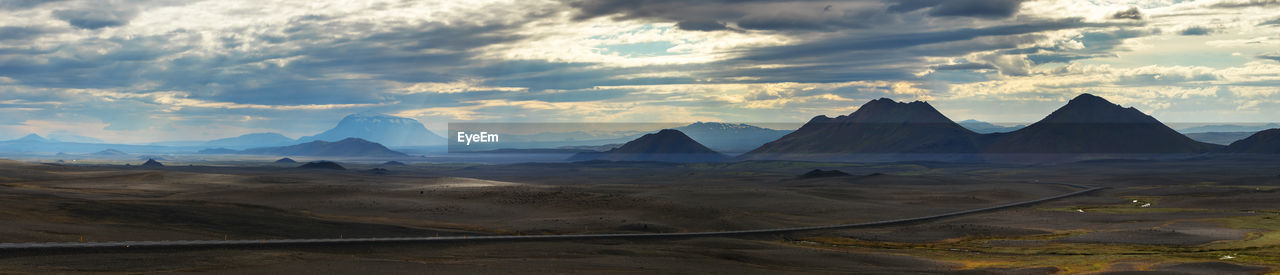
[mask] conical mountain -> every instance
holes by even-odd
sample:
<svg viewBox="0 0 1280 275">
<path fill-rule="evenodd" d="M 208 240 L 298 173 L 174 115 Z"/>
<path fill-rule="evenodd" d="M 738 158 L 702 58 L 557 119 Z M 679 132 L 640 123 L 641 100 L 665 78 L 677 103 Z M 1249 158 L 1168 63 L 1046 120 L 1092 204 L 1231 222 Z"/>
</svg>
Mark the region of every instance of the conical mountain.
<svg viewBox="0 0 1280 275">
<path fill-rule="evenodd" d="M 1071 100 L 1064 106 L 1055 111 L 1042 120 L 1022 129 L 1010 133 L 994 134 L 990 143 L 984 151 L 990 153 L 1201 153 L 1215 150 L 1221 146 L 1196 141 L 1181 134 L 1152 117 L 1132 107 L 1126 108 L 1090 94 L 1082 94 Z"/>
<path fill-rule="evenodd" d="M 1280 128 L 1275 128 L 1258 132 L 1244 139 L 1232 143 L 1226 147 L 1223 151 L 1229 153 L 1247 153 L 1270 154 L 1280 154 Z"/>
<path fill-rule="evenodd" d="M 979 135 L 957 124 L 925 102 L 917 101 L 908 103 L 898 102 L 885 98 L 867 102 L 850 115 L 833 118 L 817 116 L 797 130 L 775 141 L 767 143 L 744 155 L 745 159 L 791 158 L 796 155 L 813 154 L 892 153 L 974 153 L 979 151 Z"/>
<path fill-rule="evenodd" d="M 678 130 L 665 129 L 655 133 L 647 134 L 609 151 L 596 153 L 581 153 L 576 155 L 571 159 L 580 160 L 587 160 L 591 159 L 619 161 L 649 161 L 672 162 L 711 162 L 724 160 L 726 156 L 704 146 Z"/>
<path fill-rule="evenodd" d="M 337 141 L 353 137 L 379 143 L 388 146 L 414 146 L 437 145 L 445 144 L 445 139 L 429 131 L 418 120 L 370 112 L 363 112 L 346 116 L 334 128 L 313 136 L 301 137 L 297 142 L 308 142 L 317 140 L 330 141 Z"/>
</svg>

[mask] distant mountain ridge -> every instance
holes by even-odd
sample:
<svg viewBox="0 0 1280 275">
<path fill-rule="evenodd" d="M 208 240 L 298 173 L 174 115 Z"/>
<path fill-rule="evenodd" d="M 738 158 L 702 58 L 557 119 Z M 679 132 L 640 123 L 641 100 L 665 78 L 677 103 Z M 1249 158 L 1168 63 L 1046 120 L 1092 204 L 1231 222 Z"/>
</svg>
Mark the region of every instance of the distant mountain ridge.
<svg viewBox="0 0 1280 275">
<path fill-rule="evenodd" d="M 787 130 L 776 130 L 740 123 L 736 124 L 716 122 L 698 122 L 672 129 L 680 131 L 707 147 L 720 152 L 745 152 L 777 139 L 791 132 Z"/>
<path fill-rule="evenodd" d="M 1002 126 L 982 121 L 971 119 L 961 121 L 957 123 L 970 130 L 980 134 L 999 133 L 1015 131 L 1026 127 L 1026 125 Z"/>
<path fill-rule="evenodd" d="M 1184 133 L 1197 133 L 1220 132 L 1256 132 L 1274 128 L 1280 128 L 1280 124 L 1274 123 L 1269 123 L 1264 125 L 1229 125 L 1225 124 L 1219 125 L 1209 125 L 1186 128 L 1178 131 Z"/>
<path fill-rule="evenodd" d="M 203 144 L 203 146 L 211 147 L 232 148 L 237 148 L 241 149 L 259 147 L 283 146 L 295 144 L 298 141 L 287 137 L 278 133 L 268 132 L 262 133 L 254 133 L 242 135 L 235 137 L 226 138 L 211 140 Z"/>
<path fill-rule="evenodd" d="M 383 145 L 358 138 L 348 138 L 336 142 L 320 141 L 314 141 L 295 145 L 278 147 L 268 147 L 254 148 L 238 151 L 239 154 L 271 155 L 284 156 L 329 156 L 352 157 L 407 157 L 408 155 L 403 153 L 391 150 Z"/>
<path fill-rule="evenodd" d="M 319 140 L 328 141 L 336 141 L 354 137 L 382 144 L 388 146 L 422 146 L 441 145 L 445 144 L 446 139 L 431 132 L 417 120 L 370 112 L 362 112 L 346 116 L 333 128 L 313 136 L 306 136 L 298 139 L 299 142 L 307 142 Z"/>
</svg>

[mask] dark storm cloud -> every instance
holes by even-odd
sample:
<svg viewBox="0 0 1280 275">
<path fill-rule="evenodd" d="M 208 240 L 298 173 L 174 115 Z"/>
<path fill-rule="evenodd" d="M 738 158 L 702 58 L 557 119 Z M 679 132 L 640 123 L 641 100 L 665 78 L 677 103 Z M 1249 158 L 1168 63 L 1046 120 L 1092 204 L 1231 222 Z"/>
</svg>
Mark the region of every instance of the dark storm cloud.
<svg viewBox="0 0 1280 275">
<path fill-rule="evenodd" d="M 0 2 L 0 10 L 21 10 L 33 8 L 49 3 L 61 2 L 66 0 L 4 0 Z"/>
<path fill-rule="evenodd" d="M 1280 52 L 1272 52 L 1268 53 L 1265 53 L 1257 55 L 1256 58 L 1261 59 L 1270 60 L 1280 62 Z"/>
<path fill-rule="evenodd" d="M 866 34 L 856 34 L 828 39 L 805 44 L 770 47 L 759 49 L 750 54 L 742 59 L 757 60 L 787 59 L 802 57 L 816 57 L 841 52 L 907 48 L 916 46 L 974 39 L 980 37 L 1013 35 L 1033 33 L 1046 31 L 1089 27 L 1126 26 L 1125 24 L 1093 23 L 1087 23 L 1078 18 L 1052 20 L 978 28 L 964 28 L 940 31 L 908 33 Z"/>
<path fill-rule="evenodd" d="M 891 3 L 888 10 L 892 12 L 911 12 L 928 8 L 928 14 L 934 16 L 956 16 L 990 18 L 1007 18 L 1016 14 L 1024 0 L 891 0 L 886 2 Z"/>
<path fill-rule="evenodd" d="M 823 31 L 848 28 L 864 28 L 877 22 L 892 22 L 891 16 L 884 14 L 883 9 L 875 6 L 880 2 L 873 0 L 824 2 L 814 1 L 770 1 L 748 0 L 685 1 L 665 0 L 566 0 L 567 4 L 575 9 L 574 19 L 582 20 L 600 17 L 611 17 L 617 19 L 645 19 L 669 22 L 675 22 L 680 29 L 702 31 L 729 30 L 731 24 L 741 29 L 779 31 Z"/>
<path fill-rule="evenodd" d="M 1280 6 L 1280 0 L 1250 0 L 1246 1 L 1228 2 L 1217 3 L 1211 6 L 1215 8 L 1238 8 L 1259 7 L 1263 7 Z"/>
<path fill-rule="evenodd" d="M 1214 30 L 1210 28 L 1201 26 L 1193 26 L 1187 28 L 1180 31 L 1179 34 L 1186 36 L 1200 36 L 1212 34 Z"/>
<path fill-rule="evenodd" d="M 935 70 L 992 70 L 997 68 L 991 64 L 981 63 L 960 63 L 958 64 L 938 65 L 931 67 Z"/>
<path fill-rule="evenodd" d="M 108 27 L 113 27 L 125 25 L 137 15 L 138 11 L 132 7 L 116 7 L 102 8 L 82 7 L 84 8 L 56 10 L 52 13 L 55 18 L 65 21 L 75 27 L 83 29 L 98 29 Z"/>
<path fill-rule="evenodd" d="M 55 33 L 56 31 L 40 27 L 28 27 L 4 26 L 0 28 L 0 41 L 23 41 L 33 39 L 42 35 L 50 33 Z"/>
<path fill-rule="evenodd" d="M 1273 19 L 1259 23 L 1259 26 L 1270 25 L 1280 25 L 1280 18 L 1276 18 L 1274 19 Z"/>
<path fill-rule="evenodd" d="M 1132 7 L 1127 10 L 1114 13 L 1111 17 L 1113 19 L 1122 19 L 1139 20 L 1143 20 L 1143 15 L 1140 10 L 1136 7 Z"/>
</svg>

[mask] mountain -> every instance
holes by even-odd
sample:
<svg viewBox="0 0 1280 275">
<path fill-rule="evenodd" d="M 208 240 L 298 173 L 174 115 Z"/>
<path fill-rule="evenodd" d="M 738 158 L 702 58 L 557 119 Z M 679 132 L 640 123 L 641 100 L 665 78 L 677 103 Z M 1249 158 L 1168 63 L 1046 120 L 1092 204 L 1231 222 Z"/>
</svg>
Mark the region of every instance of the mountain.
<svg viewBox="0 0 1280 275">
<path fill-rule="evenodd" d="M 212 140 L 204 143 L 203 146 L 214 147 L 241 149 L 259 147 L 285 146 L 294 144 L 296 141 L 280 134 L 267 132 L 268 133 L 257 133 L 247 134 L 235 137 Z"/>
<path fill-rule="evenodd" d="M 1026 127 L 1025 125 L 1006 126 L 1002 126 L 972 119 L 961 121 L 957 123 L 960 125 L 974 132 L 983 134 L 994 133 L 1012 132 L 1020 129 Z"/>
<path fill-rule="evenodd" d="M 323 161 L 310 162 L 300 166 L 297 168 L 308 169 L 317 169 L 340 170 L 347 170 L 342 166 L 335 162 L 321 160 Z"/>
<path fill-rule="evenodd" d="M 1198 133 L 1185 133 L 1186 136 L 1194 140 L 1207 143 L 1223 145 L 1227 145 L 1239 140 L 1246 138 L 1256 133 L 1257 132 L 1200 132 Z"/>
<path fill-rule="evenodd" d="M 1242 140 L 1237 141 L 1227 146 L 1223 151 L 1229 153 L 1248 153 L 1271 154 L 1280 154 L 1280 128 L 1275 128 L 1258 132 Z"/>
<path fill-rule="evenodd" d="M 48 134 L 48 139 L 52 141 L 60 142 L 81 143 L 105 143 L 102 140 L 90 137 L 77 135 L 63 131 L 57 131 Z"/>
<path fill-rule="evenodd" d="M 624 144 L 620 147 L 604 152 L 588 152 L 575 154 L 570 160 L 600 160 L 623 161 L 649 161 L 672 162 L 711 162 L 725 160 L 725 156 L 704 146 L 678 130 L 665 129 L 655 133 L 647 134 Z"/>
<path fill-rule="evenodd" d="M 129 154 L 127 153 L 113 149 L 107 149 L 101 151 L 89 154 L 89 155 L 100 156 L 124 156 Z"/>
<path fill-rule="evenodd" d="M 984 151 L 991 153 L 1201 153 L 1217 150 L 1220 146 L 1196 141 L 1175 131 L 1152 117 L 1132 107 L 1126 108 L 1112 103 L 1103 98 L 1088 94 L 1082 94 L 1071 100 L 1064 106 L 1056 110 L 1043 119 L 1025 128 L 1010 133 L 992 134 L 992 139 Z"/>
<path fill-rule="evenodd" d="M 673 128 L 684 133 L 700 143 L 714 150 L 721 152 L 745 152 L 777 139 L 791 132 L 787 130 L 777 130 L 759 127 L 746 124 L 735 124 L 715 122 L 698 122 L 684 126 Z"/>
<path fill-rule="evenodd" d="M 46 142 L 50 142 L 50 140 L 44 138 L 36 134 L 32 133 L 17 139 L 12 140 L 12 141 L 17 142 L 36 142 L 41 143 Z"/>
<path fill-rule="evenodd" d="M 974 153 L 979 151 L 979 135 L 955 123 L 925 102 L 917 101 L 909 103 L 896 102 L 885 97 L 866 103 L 850 115 L 837 117 L 817 116 L 795 131 L 745 154 L 740 158 L 749 159 L 797 158 L 825 158 L 818 155 L 837 157 L 858 153 L 891 154 L 906 153 Z"/>
<path fill-rule="evenodd" d="M 368 112 L 362 112 L 344 117 L 336 127 L 316 135 L 303 137 L 297 141 L 302 142 L 307 142 L 319 140 L 326 141 L 335 141 L 350 138 L 358 138 L 390 146 L 416 146 L 439 145 L 445 144 L 446 139 L 429 131 L 419 122 L 413 119 Z"/>
<path fill-rule="evenodd" d="M 391 150 L 380 144 L 357 138 L 347 138 L 336 142 L 320 141 L 314 141 L 306 143 L 288 146 L 278 147 L 267 147 L 246 149 L 238 152 L 244 154 L 271 155 L 294 156 L 333 156 L 356 157 L 406 157 L 406 154 Z"/>
<path fill-rule="evenodd" d="M 146 162 L 140 165 L 142 167 L 163 167 L 164 165 L 154 159 L 148 159 Z"/>
<path fill-rule="evenodd" d="M 1270 123 L 1265 125 L 1209 125 L 1186 128 L 1178 131 L 1184 133 L 1197 133 L 1220 132 L 1248 132 L 1252 133 L 1268 129 L 1276 128 L 1280 128 L 1280 124 L 1274 123 Z"/>
<path fill-rule="evenodd" d="M 285 157 L 278 160 L 274 161 L 274 163 L 296 163 L 296 161 L 290 158 Z"/>
</svg>

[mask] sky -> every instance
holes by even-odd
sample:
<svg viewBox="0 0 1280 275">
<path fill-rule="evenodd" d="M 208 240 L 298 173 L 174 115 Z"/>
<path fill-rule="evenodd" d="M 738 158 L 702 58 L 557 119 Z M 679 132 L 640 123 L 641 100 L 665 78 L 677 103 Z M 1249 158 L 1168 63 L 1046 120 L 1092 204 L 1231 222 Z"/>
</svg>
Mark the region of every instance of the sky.
<svg viewBox="0 0 1280 275">
<path fill-rule="evenodd" d="M 868 100 L 885 97 L 901 101 L 926 100 L 954 120 L 975 119 L 994 122 L 1035 122 L 1079 93 L 1093 93 L 1125 106 L 1133 106 L 1165 122 L 1274 122 L 1280 119 L 1280 0 L 1124 0 L 856 0 L 852 1 L 656 0 L 384 1 L 0 0 L 0 138 L 56 133 L 82 135 L 119 143 L 214 139 L 258 132 L 278 132 L 294 138 L 324 131 L 348 114 L 371 111 L 418 119 L 438 133 L 450 122 L 803 122 L 817 115 L 846 115 Z"/>
</svg>

